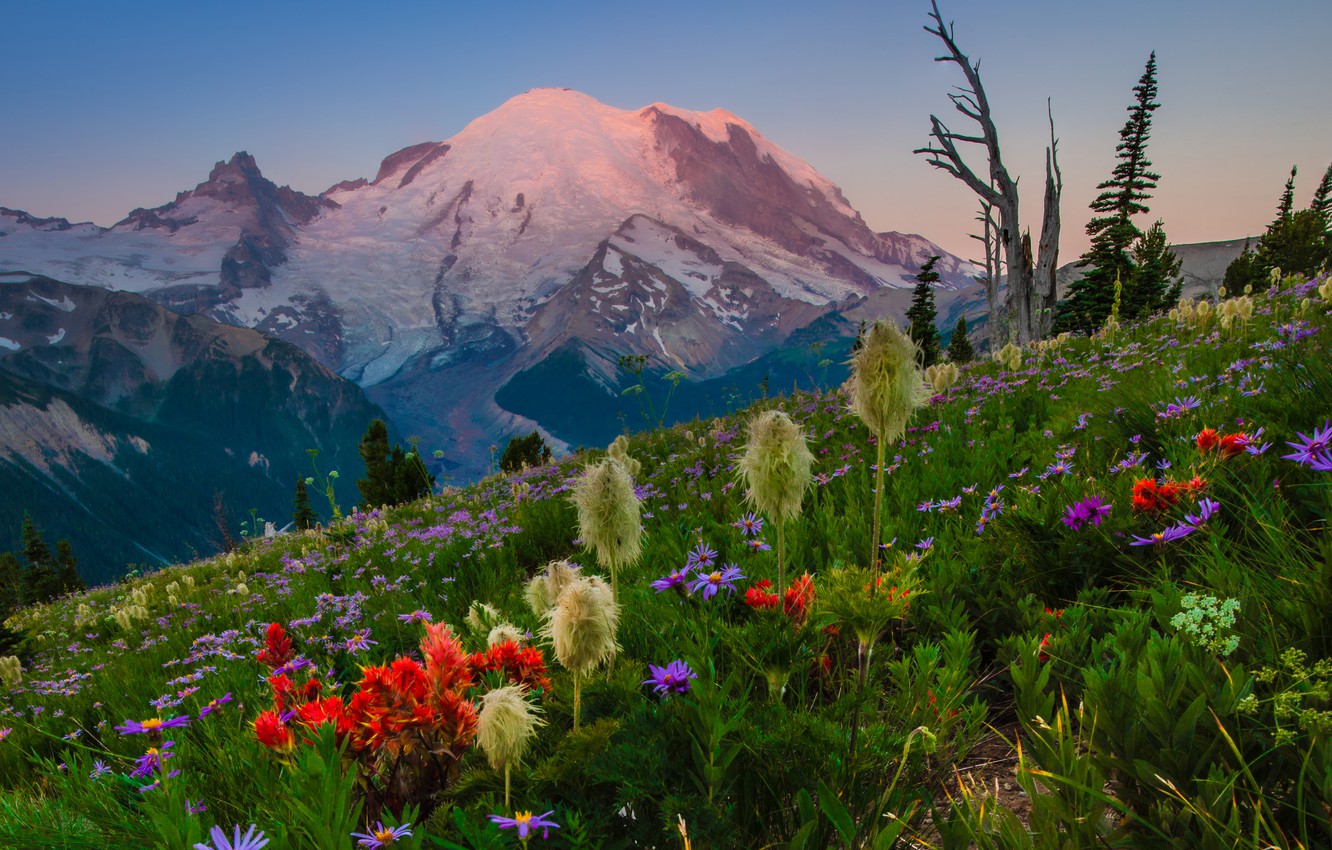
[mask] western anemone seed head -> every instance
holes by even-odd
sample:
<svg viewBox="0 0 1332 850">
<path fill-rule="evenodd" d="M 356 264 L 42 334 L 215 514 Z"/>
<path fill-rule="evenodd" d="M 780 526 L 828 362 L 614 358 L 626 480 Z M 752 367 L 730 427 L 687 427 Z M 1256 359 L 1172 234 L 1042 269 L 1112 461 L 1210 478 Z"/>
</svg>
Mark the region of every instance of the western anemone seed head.
<svg viewBox="0 0 1332 850">
<path fill-rule="evenodd" d="M 113 620 L 124 630 L 129 630 L 131 626 L 131 619 L 129 613 L 126 609 L 117 609 L 112 614 Z"/>
<path fill-rule="evenodd" d="M 1308 297 L 1301 299 L 1299 306 L 1299 312 L 1302 314 L 1306 314 L 1310 309 L 1312 302 Z"/>
<path fill-rule="evenodd" d="M 498 644 L 509 642 L 516 644 L 522 643 L 525 634 L 512 624 L 506 623 L 500 623 L 490 630 L 487 639 L 487 645 L 492 647 Z"/>
<path fill-rule="evenodd" d="M 6 657 L 0 657 L 0 681 L 3 681 L 7 686 L 12 687 L 19 685 L 22 680 L 22 670 L 20 660 L 15 656 L 8 656 Z"/>
<path fill-rule="evenodd" d="M 476 632 L 486 632 L 495 624 L 499 622 L 501 617 L 500 612 L 491 604 L 475 601 L 469 607 L 465 620 L 470 628 Z"/>
<path fill-rule="evenodd" d="M 936 394 L 941 394 L 946 391 L 956 382 L 958 373 L 956 365 L 950 362 L 944 362 L 928 367 L 925 371 L 925 379 L 931 386 Z"/>
<path fill-rule="evenodd" d="M 171 581 L 164 587 L 165 593 L 169 596 L 174 596 L 178 594 L 179 590 L 179 583 L 175 581 Z"/>
<path fill-rule="evenodd" d="M 1256 305 L 1250 296 L 1246 295 L 1237 300 L 1236 309 L 1236 313 L 1241 320 L 1248 321 L 1252 316 Z"/>
<path fill-rule="evenodd" d="M 628 441 L 624 435 L 620 435 L 609 446 L 607 452 L 608 456 L 622 464 L 631 477 L 635 477 L 641 472 L 641 463 L 628 455 Z"/>
<path fill-rule="evenodd" d="M 234 589 L 235 594 L 239 596 L 249 596 L 250 592 L 247 585 L 243 582 L 238 582 Z M 143 607 L 141 606 L 133 606 L 136 607 Z"/>
<path fill-rule="evenodd" d="M 184 575 L 181 580 L 185 584 L 187 588 L 192 590 L 195 586 L 195 579 L 190 575 Z"/>
<path fill-rule="evenodd" d="M 1332 276 L 1317 289 L 1319 294 L 1325 301 L 1332 302 Z"/>
<path fill-rule="evenodd" d="M 749 431 L 750 439 L 745 452 L 738 464 L 738 473 L 747 485 L 747 499 L 760 511 L 777 520 L 793 518 L 799 514 L 804 493 L 810 484 L 813 459 L 802 431 L 783 411 L 769 410 L 761 413 L 751 421 Z"/>
<path fill-rule="evenodd" d="M 1200 320 L 1205 321 L 1212 315 L 1213 309 L 1212 301 L 1202 301 L 1196 307 L 1195 314 Z"/>
<path fill-rule="evenodd" d="M 608 456 L 600 462 L 588 467 L 573 489 L 571 499 L 576 508 L 580 534 L 584 541 L 595 549 L 599 561 L 614 571 L 635 561 L 641 553 L 640 502 L 635 493 L 631 475 L 625 463 Z"/>
<path fill-rule="evenodd" d="M 598 575 L 578 578 L 564 588 L 557 599 L 556 604 L 546 615 L 547 622 L 543 633 L 552 640 L 555 655 L 561 665 L 574 672 L 585 673 L 612 657 L 616 648 L 615 637 L 618 620 L 618 608 L 611 589 Z"/>
<path fill-rule="evenodd" d="M 879 439 L 891 443 L 897 441 L 905 432 L 906 424 L 913 412 L 923 400 L 923 377 L 918 364 L 919 347 L 891 321 L 879 319 L 868 329 L 861 347 L 853 354 L 851 362 L 852 373 L 848 383 L 850 391 L 850 407 Z"/>
<path fill-rule="evenodd" d="M 525 697 L 526 687 L 521 685 L 509 685 L 489 691 L 481 697 L 476 740 L 486 755 L 490 765 L 494 770 L 512 766 L 520 762 L 536 732 L 536 728 L 544 723 L 537 716 L 537 709 Z"/>
<path fill-rule="evenodd" d="M 525 594 L 529 606 L 535 615 L 544 616 L 549 609 L 553 607 L 563 589 L 571 582 L 581 576 L 579 569 L 567 560 L 556 560 L 548 563 L 545 571 L 534 576 L 527 584 Z"/>
<path fill-rule="evenodd" d="M 1007 367 L 1009 371 L 1015 371 L 1021 366 L 1022 360 L 1022 349 L 1014 343 L 1010 342 L 994 354 L 994 359 Z"/>
</svg>

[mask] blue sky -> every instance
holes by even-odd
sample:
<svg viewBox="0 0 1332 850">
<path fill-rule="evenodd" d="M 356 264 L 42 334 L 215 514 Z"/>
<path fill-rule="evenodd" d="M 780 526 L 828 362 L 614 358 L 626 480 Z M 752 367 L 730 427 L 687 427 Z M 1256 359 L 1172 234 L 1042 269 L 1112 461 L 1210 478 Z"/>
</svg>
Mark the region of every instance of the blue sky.
<svg viewBox="0 0 1332 850">
<path fill-rule="evenodd" d="M 929 2 L 730 2 L 615 3 L 593 2 L 424 3 L 236 2 L 225 3 L 5 3 L 6 79 L 0 147 L 0 205 L 109 225 L 137 206 L 157 206 L 204 179 L 213 162 L 248 149 L 270 179 L 314 194 L 340 180 L 373 175 L 380 158 L 411 143 L 446 138 L 513 95 L 536 86 L 568 86 L 625 109 L 660 101 L 691 109 L 727 108 L 837 182 L 873 228 L 920 232 L 952 251 L 970 255 L 974 199 L 961 185 L 910 153 L 926 141 L 929 113 L 950 111 L 946 91 L 961 80 L 955 67 L 931 61 L 939 46 L 924 30 Z M 1038 226 L 1047 97 L 1052 97 L 1065 177 L 1063 251 L 1068 260 L 1084 248 L 1087 205 L 1112 168 L 1117 133 L 1150 50 L 1158 51 L 1160 98 L 1149 154 L 1163 178 L 1152 208 L 1176 242 L 1234 238 L 1262 231 L 1291 164 L 1302 167 L 1296 198 L 1303 204 L 1332 158 L 1332 1 L 1150 0 L 943 0 L 942 13 L 955 21 L 958 43 L 981 65 L 1010 172 L 1023 175 L 1025 219 Z"/>
</svg>

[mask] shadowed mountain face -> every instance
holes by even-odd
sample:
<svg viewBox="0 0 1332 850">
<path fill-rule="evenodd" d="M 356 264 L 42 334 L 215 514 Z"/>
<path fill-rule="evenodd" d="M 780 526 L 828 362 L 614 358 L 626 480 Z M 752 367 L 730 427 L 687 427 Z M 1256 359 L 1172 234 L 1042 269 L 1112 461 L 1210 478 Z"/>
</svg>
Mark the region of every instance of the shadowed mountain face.
<svg viewBox="0 0 1332 850">
<path fill-rule="evenodd" d="M 218 500 L 233 538 L 252 510 L 281 526 L 287 522 L 296 479 L 312 473 L 308 449 L 318 449 L 321 468 L 341 470 L 344 503 L 355 502 L 354 481 L 363 473 L 355 445 L 371 419 L 384 415 L 355 387 L 294 346 L 251 330 L 219 324 L 201 315 L 183 316 L 134 294 L 63 283 L 27 274 L 0 274 L 0 492 L 0 550 L 15 548 L 25 509 L 50 536 L 71 538 L 86 580 L 104 581 L 116 576 L 128 562 L 159 563 L 215 552 L 223 540 L 215 516 Z"/>
<path fill-rule="evenodd" d="M 799 329 L 862 298 L 905 287 L 928 255 L 941 255 L 938 298 L 944 308 L 970 283 L 971 266 L 916 235 L 872 232 L 835 185 L 730 112 L 691 112 L 662 104 L 622 111 L 570 90 L 537 89 L 511 99 L 446 141 L 416 144 L 384 158 L 373 180 L 344 180 L 316 199 L 267 181 L 246 153 L 217 165 L 206 182 L 154 210 L 137 210 L 108 230 L 0 210 L 0 269 L 22 269 L 80 283 L 133 290 L 175 310 L 261 330 L 291 342 L 367 389 L 406 434 L 422 435 L 426 446 L 442 448 L 462 478 L 483 471 L 490 444 L 558 417 L 559 411 L 525 406 L 522 414 L 495 404 L 496 391 L 557 352 L 579 351 L 585 377 L 610 392 L 623 378 L 616 365 L 620 354 L 646 355 L 654 371 L 680 370 L 693 382 L 713 380 L 775 352 Z"/>
</svg>

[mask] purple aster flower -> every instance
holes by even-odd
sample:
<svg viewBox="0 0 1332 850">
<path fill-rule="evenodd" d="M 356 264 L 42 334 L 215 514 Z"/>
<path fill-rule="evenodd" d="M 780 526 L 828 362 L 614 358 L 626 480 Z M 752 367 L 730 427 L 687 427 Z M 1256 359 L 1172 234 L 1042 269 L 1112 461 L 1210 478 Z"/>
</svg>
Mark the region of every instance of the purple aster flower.
<svg viewBox="0 0 1332 850">
<path fill-rule="evenodd" d="M 509 818 L 498 815 L 489 815 L 489 819 L 501 829 L 516 828 L 518 837 L 522 841 L 526 842 L 531 832 L 537 829 L 543 829 L 542 839 L 548 838 L 550 828 L 559 829 L 559 825 L 547 818 L 554 813 L 552 809 L 544 814 L 535 816 L 528 812 L 517 812 L 513 818 Z"/>
<path fill-rule="evenodd" d="M 208 810 L 202 799 L 196 802 L 193 802 L 187 799 L 185 802 L 185 810 L 187 814 L 198 814 Z"/>
<path fill-rule="evenodd" d="M 163 730 L 186 727 L 191 722 L 188 714 L 166 720 L 158 718 L 152 718 L 142 721 L 127 720 L 123 725 L 112 727 L 122 735 L 139 734 L 146 734 L 152 736 L 160 737 Z"/>
<path fill-rule="evenodd" d="M 1289 459 L 1301 464 L 1311 465 L 1321 462 L 1327 464 L 1329 451 L 1332 446 L 1332 422 L 1326 422 L 1322 429 L 1316 429 L 1311 437 L 1301 432 L 1297 434 L 1301 442 L 1287 442 L 1288 446 L 1297 450 L 1293 453 L 1281 457 Z"/>
<path fill-rule="evenodd" d="M 758 538 L 754 538 L 749 540 L 745 541 L 747 546 L 754 552 L 765 551 L 771 551 L 771 545 Z"/>
<path fill-rule="evenodd" d="M 222 706 L 232 701 L 232 693 L 228 692 L 223 696 L 217 699 L 212 700 L 199 711 L 199 719 L 202 719 L 210 714 L 221 710 Z"/>
<path fill-rule="evenodd" d="M 1111 504 L 1105 502 L 1103 498 L 1099 495 L 1094 495 L 1081 502 L 1088 514 L 1090 520 L 1094 526 L 1098 527 L 1103 519 L 1108 516 L 1112 508 Z"/>
<path fill-rule="evenodd" d="M 12 732 L 12 727 L 5 727 L 0 729 L 0 741 L 5 740 Z"/>
<path fill-rule="evenodd" d="M 1079 530 L 1084 524 L 1090 520 L 1090 516 L 1086 509 L 1084 502 L 1079 502 L 1072 505 L 1066 506 L 1065 513 L 1061 520 L 1066 526 L 1075 531 Z"/>
<path fill-rule="evenodd" d="M 650 586 L 659 593 L 663 592 L 667 590 L 676 589 L 683 591 L 688 581 L 688 567 L 675 571 L 665 577 L 656 580 L 651 582 Z"/>
<path fill-rule="evenodd" d="M 928 537 L 916 543 L 916 548 L 926 552 L 934 546 L 935 537 Z"/>
<path fill-rule="evenodd" d="M 111 768 L 102 760 L 96 760 L 90 773 L 90 778 L 95 779 L 112 772 Z"/>
<path fill-rule="evenodd" d="M 687 561 L 687 568 L 696 568 L 700 571 L 713 565 L 717 556 L 717 552 L 709 547 L 706 543 L 700 542 L 689 554 Z"/>
<path fill-rule="evenodd" d="M 687 588 L 692 592 L 702 591 L 702 596 L 705 601 L 716 595 L 719 589 L 724 587 L 729 593 L 735 593 L 734 582 L 744 578 L 739 568 L 733 564 L 727 564 L 722 569 L 707 573 L 700 570 Z"/>
<path fill-rule="evenodd" d="M 1220 504 L 1210 498 L 1204 497 L 1199 502 L 1197 515 L 1189 514 L 1185 516 L 1185 521 L 1189 526 L 1196 527 L 1200 527 L 1214 516 L 1220 508 Z"/>
<path fill-rule="evenodd" d="M 1139 537 L 1135 535 L 1133 541 L 1129 544 L 1132 546 L 1163 545 L 1185 537 L 1192 533 L 1195 529 L 1189 525 L 1176 525 L 1155 533 L 1146 538 Z"/>
<path fill-rule="evenodd" d="M 237 825 L 234 829 L 234 834 L 230 840 L 220 826 L 213 826 L 210 832 L 211 844 L 195 843 L 194 850 L 260 850 L 268 844 L 268 840 L 262 831 L 257 830 L 257 825 L 251 824 L 243 837 L 241 833 L 241 828 Z"/>
<path fill-rule="evenodd" d="M 167 751 L 174 746 L 174 741 L 167 741 L 159 748 L 149 748 L 146 753 L 137 759 L 135 769 L 128 775 L 138 778 L 146 778 L 154 773 L 162 773 L 163 763 L 175 754 Z"/>
<path fill-rule="evenodd" d="M 756 536 L 761 532 L 763 525 L 763 520 L 754 513 L 750 512 L 731 525 L 741 530 L 743 535 L 748 536 Z"/>
<path fill-rule="evenodd" d="M 352 833 L 350 837 L 357 838 L 360 845 L 375 850 L 392 845 L 400 839 L 413 836 L 409 824 L 401 825 L 394 827 L 385 827 L 381 822 L 377 822 L 375 829 L 370 833 Z"/>
<path fill-rule="evenodd" d="M 682 694 L 690 690 L 690 680 L 697 678 L 697 674 L 682 660 L 677 659 L 664 667 L 649 665 L 651 677 L 641 684 L 651 684 L 658 695 Z"/>
<path fill-rule="evenodd" d="M 407 623 L 422 622 L 432 622 L 432 615 L 427 611 L 423 609 L 419 609 L 406 614 L 402 614 L 398 616 L 399 621 Z"/>
</svg>

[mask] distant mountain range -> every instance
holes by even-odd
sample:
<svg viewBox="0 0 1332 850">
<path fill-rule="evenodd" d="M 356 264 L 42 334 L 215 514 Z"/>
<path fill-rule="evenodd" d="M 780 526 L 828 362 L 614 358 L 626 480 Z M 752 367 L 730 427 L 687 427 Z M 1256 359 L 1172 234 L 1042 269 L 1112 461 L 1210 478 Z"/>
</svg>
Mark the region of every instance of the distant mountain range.
<svg viewBox="0 0 1332 850">
<path fill-rule="evenodd" d="M 129 562 L 156 565 L 216 552 L 224 542 L 220 519 L 233 539 L 257 516 L 282 526 L 288 522 L 296 479 L 313 474 L 308 449 L 317 449 L 322 470 L 339 469 L 342 503 L 347 507 L 359 500 L 354 481 L 364 473 L 356 445 L 371 419 L 384 416 L 360 391 L 296 347 L 253 330 L 220 324 L 200 315 L 182 316 L 136 294 L 65 283 L 25 273 L 0 274 L 0 494 L 0 551 L 17 550 L 23 514 L 28 511 L 50 539 L 70 538 L 84 579 L 97 583 L 117 577 Z M 310 493 L 313 506 L 328 511 L 318 491 Z"/>
<path fill-rule="evenodd" d="M 617 110 L 575 91 L 539 88 L 515 97 L 448 140 L 412 146 L 384 158 L 373 180 L 346 180 L 315 198 L 271 183 L 247 153 L 217 164 L 206 182 L 153 210 L 138 209 L 109 229 L 0 208 L 0 270 L 22 270 L 69 282 L 137 292 L 171 309 L 257 329 L 293 343 L 366 389 L 404 433 L 422 436 L 427 447 L 443 449 L 460 478 L 484 472 L 491 443 L 562 417 L 562 411 L 532 402 L 499 406 L 495 393 L 555 357 L 613 398 L 626 378 L 617 365 L 620 354 L 645 354 L 651 375 L 679 369 L 692 381 L 716 380 L 780 348 L 793 333 L 875 291 L 905 287 L 926 257 L 940 254 L 942 302 L 970 285 L 971 266 L 918 235 L 872 232 L 834 184 L 728 111 L 692 112 L 657 103 L 639 110 Z M 581 434 L 547 427 L 547 432 L 575 443 Z"/>
</svg>

